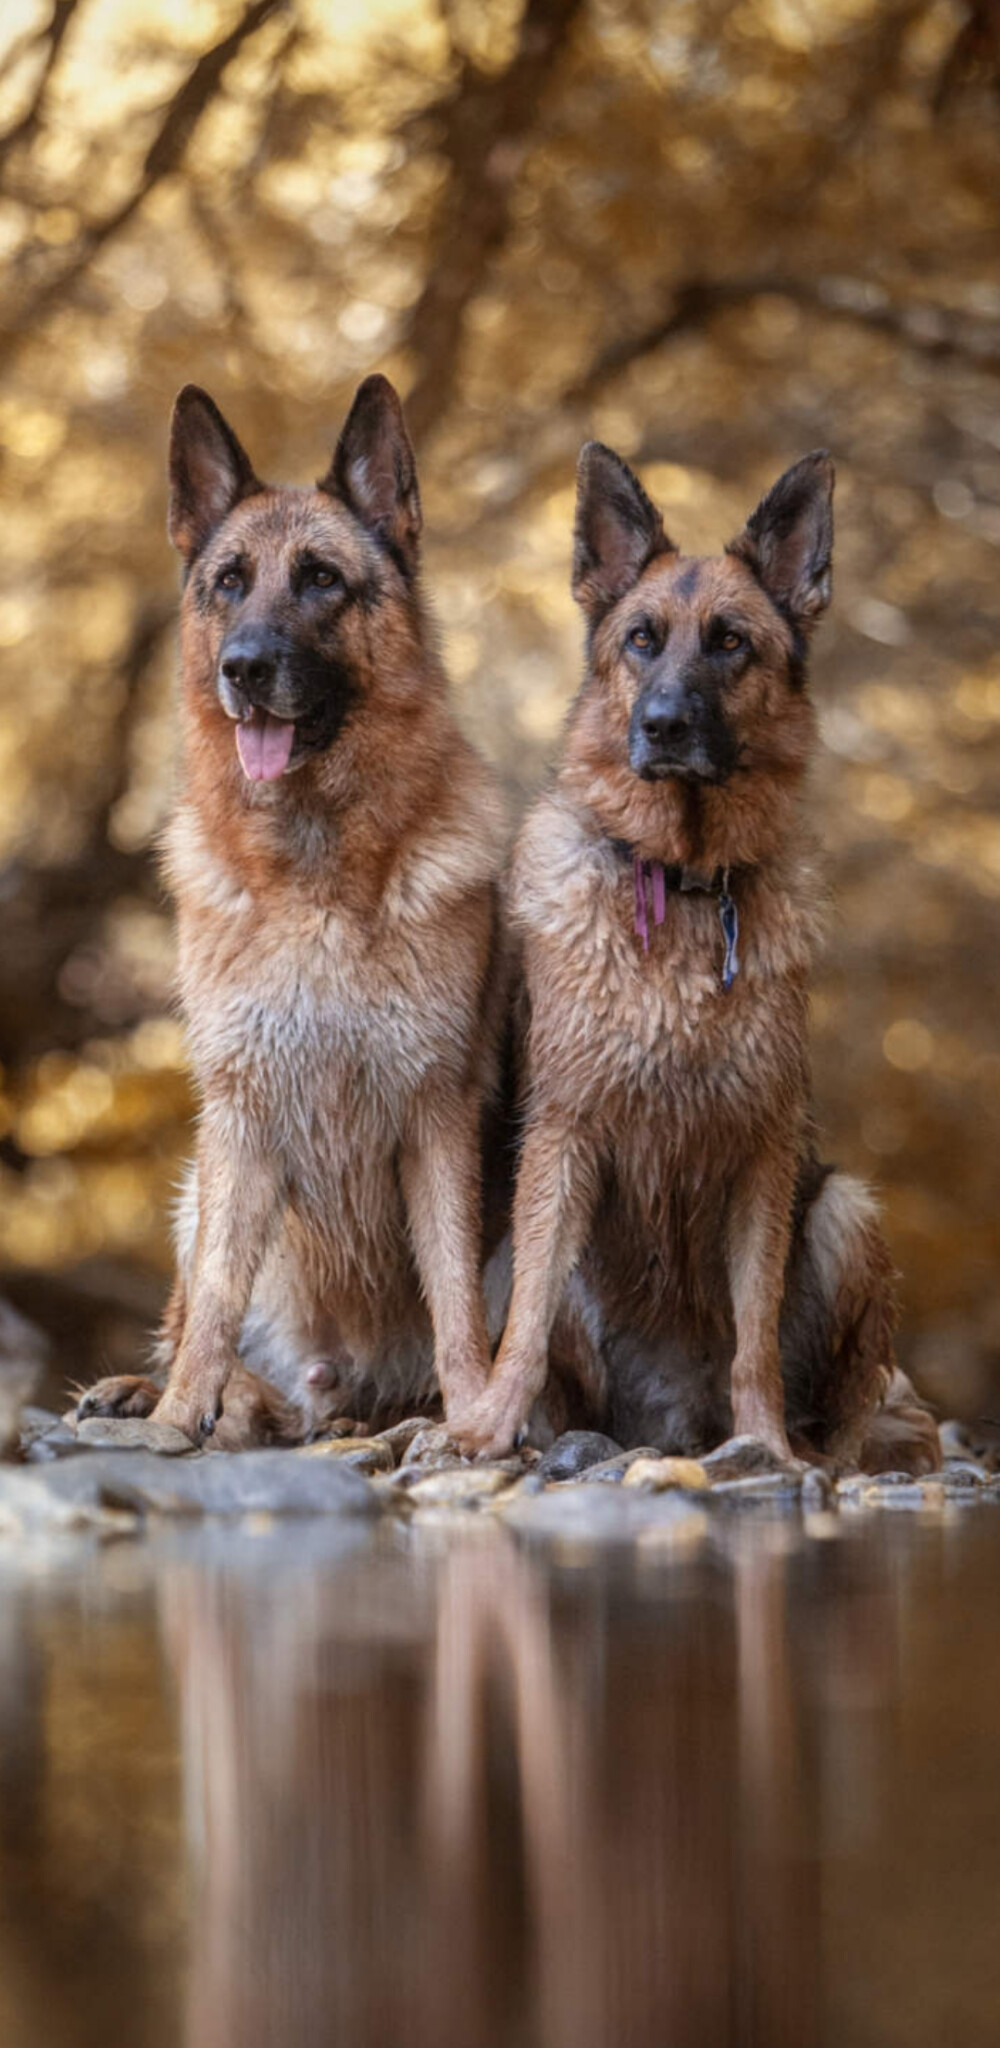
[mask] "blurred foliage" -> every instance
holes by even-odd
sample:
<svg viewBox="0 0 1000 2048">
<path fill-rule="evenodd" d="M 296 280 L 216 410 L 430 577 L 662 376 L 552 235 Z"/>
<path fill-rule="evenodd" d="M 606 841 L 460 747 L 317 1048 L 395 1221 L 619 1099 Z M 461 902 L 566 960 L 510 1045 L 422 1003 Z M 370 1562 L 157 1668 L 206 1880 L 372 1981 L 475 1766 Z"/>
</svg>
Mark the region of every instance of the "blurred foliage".
<svg viewBox="0 0 1000 2048">
<path fill-rule="evenodd" d="M 880 1181 L 905 1286 L 908 1356 L 945 1406 L 975 1412 L 999 1394 L 997 929 L 1000 922 L 1000 648 L 996 581 L 1000 543 L 1000 23 L 993 0 L 262 0 L 240 11 L 210 0 L 6 0 L 0 32 L 0 457 L 0 642 L 7 675 L 0 707 L 0 1251 L 11 1293 L 87 1350 L 127 1352 L 168 1265 L 167 1202 L 190 1111 L 180 1030 L 170 1015 L 171 936 L 153 853 L 172 785 L 175 571 L 164 539 L 163 444 L 172 394 L 188 378 L 208 386 L 268 475 L 316 476 L 359 376 L 380 366 L 403 390 L 419 448 L 428 529 L 427 574 L 462 715 L 522 802 L 549 762 L 580 667 L 580 632 L 567 585 L 574 455 L 596 433 L 637 464 L 688 548 L 717 547 L 784 463 L 822 443 L 839 462 L 837 595 L 815 662 L 825 742 L 816 791 L 838 896 L 836 936 L 814 1006 L 819 1102 L 831 1150 Z"/>
</svg>

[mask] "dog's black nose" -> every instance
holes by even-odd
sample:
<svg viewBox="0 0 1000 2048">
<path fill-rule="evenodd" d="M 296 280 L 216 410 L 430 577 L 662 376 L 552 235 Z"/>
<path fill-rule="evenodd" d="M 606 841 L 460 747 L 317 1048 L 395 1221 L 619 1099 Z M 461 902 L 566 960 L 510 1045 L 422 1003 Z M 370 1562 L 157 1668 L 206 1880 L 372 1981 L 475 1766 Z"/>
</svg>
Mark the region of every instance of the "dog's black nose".
<svg viewBox="0 0 1000 2048">
<path fill-rule="evenodd" d="M 690 699 L 675 692 L 652 695 L 641 711 L 641 729 L 644 737 L 654 746 L 669 747 L 684 741 L 689 735 L 695 719 L 695 708 Z"/>
<path fill-rule="evenodd" d="M 231 644 L 224 649 L 220 663 L 220 674 L 225 680 L 250 692 L 266 688 L 274 681 L 277 670 L 277 660 L 275 652 L 263 642 L 250 641 Z"/>
</svg>

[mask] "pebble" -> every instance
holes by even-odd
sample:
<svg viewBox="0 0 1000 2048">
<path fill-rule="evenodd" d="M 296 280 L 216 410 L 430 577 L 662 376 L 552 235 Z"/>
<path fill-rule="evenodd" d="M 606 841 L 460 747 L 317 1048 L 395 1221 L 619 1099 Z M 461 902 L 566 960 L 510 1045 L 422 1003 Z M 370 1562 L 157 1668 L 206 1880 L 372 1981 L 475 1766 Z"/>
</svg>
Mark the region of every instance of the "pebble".
<svg viewBox="0 0 1000 2048">
<path fill-rule="evenodd" d="M 407 1497 L 415 1506 L 434 1505 L 459 1505 L 478 1506 L 511 1488 L 509 1474 L 497 1465 L 464 1467 L 453 1470 L 443 1470 L 420 1477 L 407 1489 Z"/>
<path fill-rule="evenodd" d="M 621 1484 L 629 1468 L 641 1459 L 658 1460 L 664 1455 L 654 1447 L 645 1446 L 622 1452 L 615 1457 L 589 1467 L 580 1476 L 579 1483 L 583 1485 L 600 1484 Z"/>
<path fill-rule="evenodd" d="M 393 1472 L 395 1465 L 392 1449 L 379 1438 L 336 1437 L 318 1440 L 303 1447 L 298 1454 L 304 1458 L 335 1459 L 339 1463 L 368 1476 Z"/>
<path fill-rule="evenodd" d="M 33 1441 L 62 1426 L 62 1417 L 55 1411 L 32 1404 L 27 1404 L 22 1411 L 20 1421 L 20 1438 L 22 1451 Z"/>
<path fill-rule="evenodd" d="M 938 1477 L 948 1492 L 974 1491 L 984 1486 L 990 1476 L 984 1467 L 967 1459 L 947 1458 Z"/>
<path fill-rule="evenodd" d="M 598 1432 L 579 1430 L 567 1432 L 557 1438 L 541 1458 L 538 1469 L 546 1481 L 564 1481 L 574 1479 L 591 1467 L 622 1454 L 623 1447 L 613 1439 Z"/>
<path fill-rule="evenodd" d="M 694 1459 L 661 1456 L 639 1457 L 625 1471 L 623 1485 L 629 1488 L 642 1488 L 657 1492 L 669 1489 L 680 1489 L 688 1491 L 701 1491 L 707 1489 L 709 1484 L 704 1465 Z"/>
<path fill-rule="evenodd" d="M 444 1424 L 424 1424 L 413 1435 L 406 1448 L 401 1462 L 404 1467 L 419 1466 L 432 1470 L 453 1468 L 467 1462 L 457 1450 Z"/>
<path fill-rule="evenodd" d="M 426 1416 L 417 1416 L 402 1420 L 386 1429 L 379 1432 L 375 1440 L 387 1445 L 392 1452 L 394 1463 L 401 1463 L 413 1441 L 420 1432 L 428 1427 Z"/>
<path fill-rule="evenodd" d="M 53 1412 L 28 1405 L 24 1410 L 21 1419 L 20 1449 L 22 1459 L 28 1462 L 44 1462 L 76 1452 L 79 1448 L 75 1426 L 70 1426 L 58 1415 Z"/>
<path fill-rule="evenodd" d="M 408 1458 L 395 1474 L 395 1486 L 402 1491 L 413 1491 L 424 1479 L 433 1474 L 461 1479 L 462 1475 L 477 1472 L 497 1472 L 506 1485 L 520 1477 L 528 1470 L 537 1470 L 537 1453 L 525 1452 L 513 1452 L 506 1458 L 481 1464 L 469 1459 L 457 1457 L 439 1464 L 435 1461 L 411 1463 Z"/>
</svg>

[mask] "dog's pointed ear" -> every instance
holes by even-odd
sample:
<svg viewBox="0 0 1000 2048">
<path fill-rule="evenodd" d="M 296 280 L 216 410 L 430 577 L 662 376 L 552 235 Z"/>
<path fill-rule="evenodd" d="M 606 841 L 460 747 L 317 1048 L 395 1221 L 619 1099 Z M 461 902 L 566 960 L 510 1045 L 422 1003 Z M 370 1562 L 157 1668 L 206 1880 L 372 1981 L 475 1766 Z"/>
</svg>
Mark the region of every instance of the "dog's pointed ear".
<svg viewBox="0 0 1000 2048">
<path fill-rule="evenodd" d="M 727 550 L 747 562 L 779 607 L 802 629 L 808 629 L 820 616 L 830 601 L 832 573 L 834 463 L 826 450 L 813 451 L 787 470 L 767 493 L 749 519 L 742 532 Z"/>
<path fill-rule="evenodd" d="M 385 377 L 374 373 L 360 385 L 339 439 L 329 471 L 317 487 L 341 498 L 395 559 L 406 575 L 412 575 L 417 565 L 422 518 L 414 455 L 397 393 Z"/>
<path fill-rule="evenodd" d="M 168 534 L 187 564 L 194 560 L 213 533 L 241 499 L 263 489 L 239 441 L 208 394 L 192 384 L 182 389 L 174 405 L 170 433 Z"/>
<path fill-rule="evenodd" d="M 636 476 L 621 458 L 598 441 L 584 445 L 579 458 L 572 578 L 572 593 L 587 615 L 596 620 L 630 589 L 649 560 L 658 554 L 676 551 L 665 534 L 661 517 Z"/>
</svg>

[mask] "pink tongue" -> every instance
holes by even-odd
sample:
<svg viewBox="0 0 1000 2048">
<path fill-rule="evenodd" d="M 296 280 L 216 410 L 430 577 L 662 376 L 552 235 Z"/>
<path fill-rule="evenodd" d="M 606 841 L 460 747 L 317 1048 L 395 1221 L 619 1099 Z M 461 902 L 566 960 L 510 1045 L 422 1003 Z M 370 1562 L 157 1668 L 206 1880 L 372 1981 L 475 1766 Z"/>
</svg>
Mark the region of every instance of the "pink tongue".
<svg viewBox="0 0 1000 2048">
<path fill-rule="evenodd" d="M 271 781 L 281 776 L 287 768 L 294 739 L 295 727 L 293 722 L 279 720 L 262 711 L 254 710 L 249 721 L 236 727 L 236 745 L 243 772 L 250 781 Z"/>
</svg>

